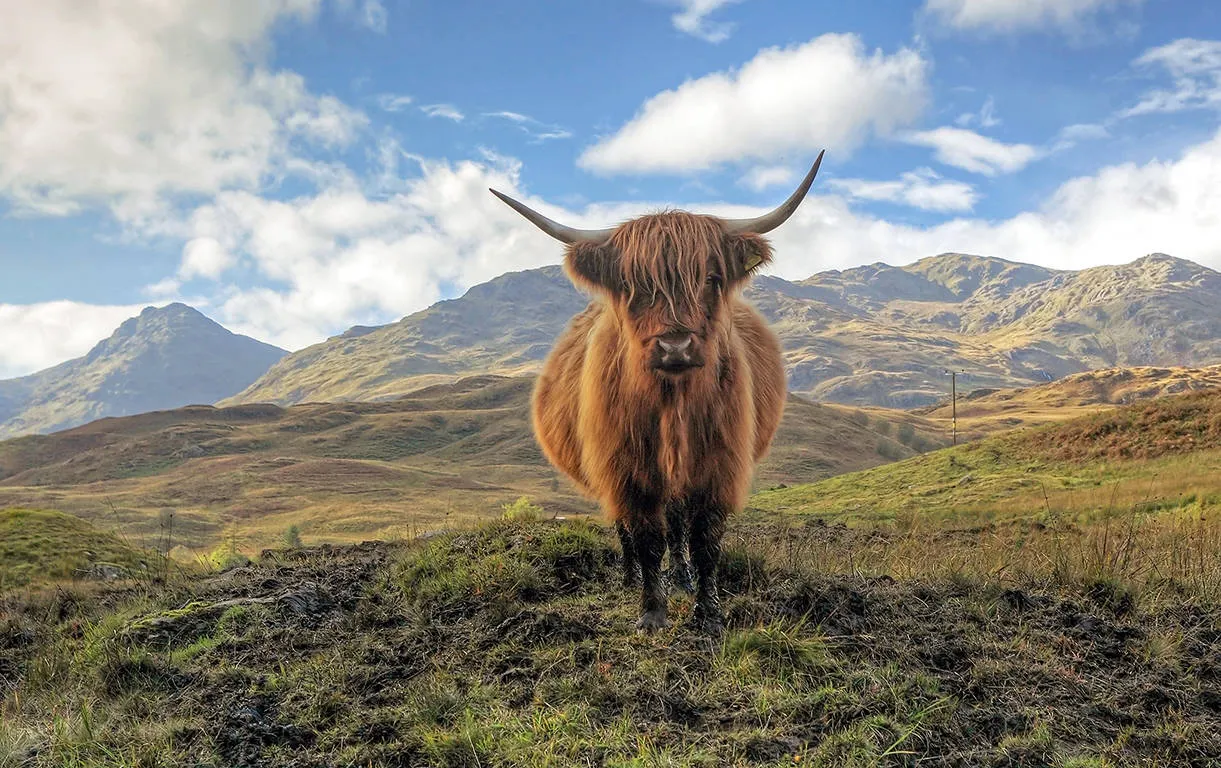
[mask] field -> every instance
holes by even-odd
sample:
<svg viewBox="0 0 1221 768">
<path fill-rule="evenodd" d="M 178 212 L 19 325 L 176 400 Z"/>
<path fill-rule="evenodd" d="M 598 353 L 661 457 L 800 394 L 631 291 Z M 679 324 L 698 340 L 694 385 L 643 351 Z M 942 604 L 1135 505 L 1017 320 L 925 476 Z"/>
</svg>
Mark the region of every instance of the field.
<svg viewBox="0 0 1221 768">
<path fill-rule="evenodd" d="M 200 406 L 100 421 L 59 433 L 0 442 L 0 507 L 60 509 L 138 544 L 169 543 L 179 559 L 196 560 L 224 542 L 251 553 L 275 544 L 295 525 L 305 543 L 407 538 L 460 521 L 496 517 L 503 505 L 525 495 L 545 505 L 553 515 L 592 515 L 597 509 L 546 462 L 531 433 L 528 412 L 532 379 L 487 376 L 432 387 L 394 401 L 302 405 L 285 408 L 270 405 Z M 792 397 L 770 456 L 757 472 L 757 487 L 805 482 L 906 457 L 945 445 L 945 432 L 937 422 L 903 412 L 818 405 Z"/>
<path fill-rule="evenodd" d="M 1053 766 L 1061 768 L 1216 766 L 1221 752 L 1221 516 L 1221 390 L 1153 399 L 1062 422 L 1037 426 L 811 483 L 763 485 L 728 531 L 721 569 L 728 633 L 715 642 L 686 628 L 692 600 L 677 591 L 671 598 L 672 627 L 652 637 L 634 633 L 638 595 L 620 587 L 618 541 L 594 516 L 557 521 L 550 500 L 453 518 L 444 531 L 355 544 L 288 544 L 242 555 L 234 537 L 195 562 L 173 563 L 60 513 L 8 512 L 10 521 L 44 522 L 23 574 L 74 557 L 69 541 L 84 537 L 116 547 L 110 558 L 129 557 L 125 579 L 95 574 L 45 587 L 10 575 L 0 603 L 0 768 L 55 766 L 723 766 Z M 807 437 L 779 450 L 774 467 L 795 466 L 834 449 L 836 437 L 817 436 L 835 410 L 813 409 Z M 838 439 L 880 432 L 874 415 L 843 411 Z M 88 477 L 101 466 L 92 459 L 21 469 L 22 483 L 67 467 Z"/>
<path fill-rule="evenodd" d="M 634 634 L 635 596 L 618 587 L 617 550 L 606 530 L 583 521 L 549 522 L 520 517 L 421 540 L 268 552 L 256 563 L 207 577 L 98 587 L 84 584 L 5 597 L 0 628 L 0 766 L 571 766 L 960 766 L 1209 766 L 1221 750 L 1221 606 L 1189 585 L 1165 583 L 1161 592 L 1047 565 L 1019 574 L 962 570 L 865 575 L 845 555 L 915 541 L 912 535 L 821 525 L 782 526 L 744 518 L 731 533 L 721 571 L 730 633 L 715 644 L 684 629 L 690 598 L 671 597 L 673 628 L 651 637 Z"/>
</svg>

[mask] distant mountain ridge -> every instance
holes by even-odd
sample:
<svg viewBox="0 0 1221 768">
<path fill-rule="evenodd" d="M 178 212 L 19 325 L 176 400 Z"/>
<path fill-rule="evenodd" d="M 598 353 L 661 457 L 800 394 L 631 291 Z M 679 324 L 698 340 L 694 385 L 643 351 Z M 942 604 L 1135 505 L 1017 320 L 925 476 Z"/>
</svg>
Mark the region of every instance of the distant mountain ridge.
<svg viewBox="0 0 1221 768">
<path fill-rule="evenodd" d="M 86 355 L 25 377 L 0 381 L 0 438 L 59 430 L 109 416 L 122 416 L 198 403 L 212 403 L 244 389 L 288 353 L 282 349 L 229 331 L 186 304 L 174 303 L 161 308 L 149 307 L 121 324 L 110 337 L 98 343 Z"/>
<path fill-rule="evenodd" d="M 755 278 L 745 293 L 782 338 L 790 390 L 815 400 L 903 408 L 928 406 L 948 396 L 948 369 L 962 370 L 964 387 L 1018 388 L 1097 368 L 1140 365 L 1195 366 L 1221 362 L 1221 273 L 1159 252 L 1125 264 L 1075 271 L 1057 270 L 990 257 L 946 253 L 899 267 L 878 263 L 845 270 L 829 270 L 796 282 L 769 276 Z M 284 405 L 308 401 L 385 399 L 468 374 L 516 374 L 536 372 L 558 334 L 589 299 L 570 285 L 559 265 L 504 274 L 465 293 L 380 328 L 361 327 L 287 356 L 227 404 L 266 401 Z"/>
</svg>

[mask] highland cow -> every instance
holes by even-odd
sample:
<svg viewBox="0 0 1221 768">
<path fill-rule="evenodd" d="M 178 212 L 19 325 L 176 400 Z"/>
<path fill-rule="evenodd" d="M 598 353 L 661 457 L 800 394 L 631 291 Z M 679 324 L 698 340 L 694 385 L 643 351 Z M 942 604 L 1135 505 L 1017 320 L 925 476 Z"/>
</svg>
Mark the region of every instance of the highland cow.
<svg viewBox="0 0 1221 768">
<path fill-rule="evenodd" d="M 689 588 L 688 540 L 697 583 L 692 622 L 697 629 L 716 635 L 724 629 L 716 575 L 727 517 L 744 506 L 756 463 L 766 454 L 783 412 L 786 388 L 779 341 L 760 315 L 739 296 L 743 285 L 754 272 L 772 260 L 772 249 L 763 235 L 786 221 L 806 196 L 822 160 L 821 152 L 802 184 L 782 206 L 758 218 L 736 220 L 676 211 L 641 216 L 604 231 L 578 230 L 559 224 L 493 189 L 493 193 L 549 235 L 565 243 L 564 268 L 572 281 L 595 295 L 590 304 L 570 322 L 546 360 L 532 397 L 532 421 L 536 437 L 548 459 L 601 505 L 617 528 L 623 548 L 625 583 L 632 584 L 638 567 L 643 598 L 638 628 L 648 633 L 667 626 L 667 596 L 661 576 L 661 563 L 669 542 L 672 581 Z"/>
</svg>

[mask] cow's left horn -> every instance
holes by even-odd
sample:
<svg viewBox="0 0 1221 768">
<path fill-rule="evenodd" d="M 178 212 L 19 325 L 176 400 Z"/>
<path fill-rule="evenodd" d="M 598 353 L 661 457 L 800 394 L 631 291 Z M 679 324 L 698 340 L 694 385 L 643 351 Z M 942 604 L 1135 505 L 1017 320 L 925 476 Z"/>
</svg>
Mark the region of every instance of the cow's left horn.
<svg viewBox="0 0 1221 768">
<path fill-rule="evenodd" d="M 577 229 L 563 225 L 541 214 L 518 201 L 493 189 L 488 190 L 540 229 L 552 237 L 566 244 L 571 244 L 580 242 L 603 243 L 610 237 L 615 229 L 587 230 Z"/>
<path fill-rule="evenodd" d="M 764 234 L 780 226 L 794 213 L 804 198 L 812 184 L 819 169 L 825 150 L 819 152 L 819 154 L 810 170 L 797 190 L 782 204 L 771 212 L 758 217 L 746 219 L 724 219 L 726 231 L 735 234 L 753 233 L 758 234 Z"/>
</svg>

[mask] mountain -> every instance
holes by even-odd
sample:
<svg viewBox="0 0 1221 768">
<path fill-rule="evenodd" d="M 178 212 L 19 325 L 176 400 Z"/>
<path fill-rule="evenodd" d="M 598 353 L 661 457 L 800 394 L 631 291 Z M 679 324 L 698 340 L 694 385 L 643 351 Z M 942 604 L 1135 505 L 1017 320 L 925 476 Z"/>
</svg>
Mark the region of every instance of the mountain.
<svg viewBox="0 0 1221 768">
<path fill-rule="evenodd" d="M 0 437 L 51 432 L 109 416 L 119 416 L 198 403 L 211 403 L 243 390 L 288 353 L 284 350 L 231 332 L 187 305 L 175 303 L 160 308 L 148 307 L 137 316 L 126 320 L 109 338 L 97 344 L 87 355 L 22 378 L 0 381 Z"/>
<path fill-rule="evenodd" d="M 596 508 L 551 468 L 537 446 L 529 424 L 529 400 L 534 377 L 475 376 L 425 388 L 390 402 L 311 403 L 288 407 L 254 404 L 218 408 L 202 405 L 101 420 L 49 435 L 33 435 L 0 442 L 0 507 L 53 508 L 105 525 L 120 516 L 127 536 L 140 540 L 159 536 L 162 510 L 175 509 L 174 540 L 187 546 L 210 548 L 232 532 L 225 524 L 240 519 L 239 537 L 252 547 L 271 546 L 291 524 L 314 539 L 345 540 L 391 536 L 452 523 L 455 509 L 465 518 L 495 516 L 502 505 L 526 494 L 553 513 L 593 513 Z M 816 404 L 791 395 L 772 450 L 755 475 L 757 487 L 807 482 L 915 455 L 947 444 L 944 426 L 911 413 Z"/>
<path fill-rule="evenodd" d="M 508 273 L 469 289 L 461 298 L 443 301 L 392 324 L 374 328 L 361 326 L 285 357 L 243 392 L 219 404 L 269 402 L 284 405 L 310 401 L 379 400 L 466 375 L 492 374 L 511 375 L 535 371 L 571 317 L 585 307 L 589 300 L 576 291 L 558 265 L 533 270 Z"/>
<path fill-rule="evenodd" d="M 1096 368 L 1124 366 L 1197 366 L 1221 361 L 1221 273 L 1159 253 L 1123 265 L 1064 272 L 995 258 L 949 253 L 897 267 L 879 263 L 846 270 L 826 271 L 796 283 L 767 275 L 754 279 L 745 293 L 782 337 L 790 390 L 818 401 L 905 408 L 932 405 L 950 394 L 946 368 L 964 371 L 959 382 L 971 388 L 1021 388 Z M 587 300 L 568 281 L 558 266 L 506 274 L 385 327 L 356 329 L 286 357 L 251 386 L 225 403 L 266 401 L 287 404 L 313 400 L 382 399 L 473 373 L 517 374 L 536 371 L 557 335 Z"/>
</svg>

